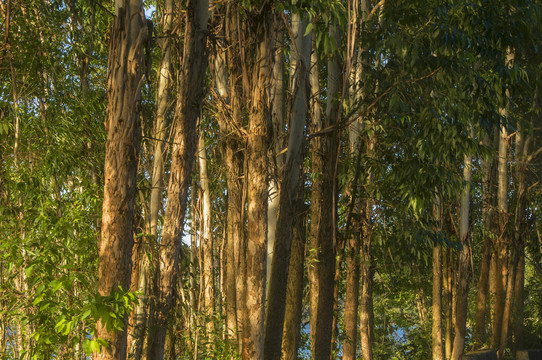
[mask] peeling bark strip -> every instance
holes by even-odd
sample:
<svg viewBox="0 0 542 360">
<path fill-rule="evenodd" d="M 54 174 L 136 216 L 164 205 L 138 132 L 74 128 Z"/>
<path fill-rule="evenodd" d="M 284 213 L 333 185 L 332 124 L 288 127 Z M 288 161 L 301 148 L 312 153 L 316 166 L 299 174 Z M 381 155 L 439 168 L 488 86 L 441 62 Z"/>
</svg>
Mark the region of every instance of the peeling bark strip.
<svg viewBox="0 0 542 360">
<path fill-rule="evenodd" d="M 99 273 L 98 290 L 101 296 L 112 295 L 120 286 L 127 290 L 130 285 L 132 248 L 133 244 L 133 228 L 136 187 L 136 180 L 141 130 L 138 112 L 139 91 L 142 83 L 142 46 L 145 42 L 147 33 L 141 0 L 117 0 L 115 6 L 115 15 L 110 44 L 108 72 L 108 107 L 106 125 L 108 133 L 104 170 L 105 180 L 101 237 L 98 248 L 99 256 Z M 97 326 L 97 337 L 108 340 L 109 346 L 99 354 L 95 354 L 95 359 L 121 359 L 126 357 L 127 338 L 126 331 L 109 333 L 100 321 Z"/>
<path fill-rule="evenodd" d="M 169 316 L 176 284 L 175 279 L 178 268 L 181 245 L 182 228 L 187 202 L 187 198 L 194 158 L 197 147 L 197 135 L 196 126 L 204 93 L 203 89 L 207 63 L 206 46 L 209 0 L 189 0 L 187 7 L 187 21 L 182 68 L 179 78 L 179 90 L 174 119 L 174 124 L 176 128 L 172 153 L 172 159 L 168 189 L 168 202 L 165 217 L 159 260 L 157 305 L 150 337 L 151 346 L 150 351 L 152 359 L 164 359 L 164 347 Z"/>
</svg>

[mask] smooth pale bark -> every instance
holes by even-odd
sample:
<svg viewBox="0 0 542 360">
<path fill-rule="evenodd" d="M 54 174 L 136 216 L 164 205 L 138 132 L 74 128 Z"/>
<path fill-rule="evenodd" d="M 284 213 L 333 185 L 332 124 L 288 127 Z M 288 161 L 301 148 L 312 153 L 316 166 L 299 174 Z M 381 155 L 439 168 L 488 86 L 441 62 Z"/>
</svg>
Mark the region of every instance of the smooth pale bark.
<svg viewBox="0 0 542 360">
<path fill-rule="evenodd" d="M 311 352 L 312 358 L 316 360 L 329 360 L 331 353 L 331 343 L 333 312 L 333 286 L 336 248 L 335 229 L 335 176 L 338 145 L 338 137 L 337 128 L 317 135 L 312 140 L 311 146 L 312 160 L 312 171 L 315 175 L 312 184 L 311 209 L 311 226 L 309 248 L 310 255 L 309 264 L 310 308 Z M 326 116 L 323 122 L 313 118 L 313 131 L 318 132 L 325 128 L 336 126 L 339 115 L 339 104 L 338 97 L 341 87 L 341 70 L 339 54 L 330 57 L 327 65 L 328 75 Z M 338 26 L 331 25 L 329 30 L 331 37 L 337 46 L 340 42 L 340 31 Z M 311 68 L 311 88 L 314 84 L 312 72 L 316 67 Z M 319 93 L 318 87 L 311 93 Z"/>
<path fill-rule="evenodd" d="M 442 324 L 442 298 L 443 282 L 442 259 L 442 248 L 441 244 L 435 243 L 433 250 L 433 263 L 432 272 L 433 276 L 432 283 L 432 360 L 444 360 Z M 442 197 L 437 195 L 435 199 L 434 212 L 434 218 L 438 225 L 437 230 L 442 232 Z"/>
<path fill-rule="evenodd" d="M 198 144 L 198 165 L 200 180 L 200 186 L 202 195 L 201 200 L 202 204 L 201 221 L 201 232 L 200 243 L 202 248 L 203 256 L 202 280 L 201 286 L 204 292 L 203 297 L 204 304 L 202 309 L 205 315 L 206 320 L 205 325 L 207 340 L 211 340 L 214 332 L 214 319 L 213 319 L 215 304 L 215 286 L 213 274 L 213 255 L 214 241 L 211 231 L 211 211 L 210 188 L 208 174 L 207 156 L 206 151 L 204 133 L 200 132 Z"/>
<path fill-rule="evenodd" d="M 284 75 L 285 70 L 284 39 L 283 30 L 277 36 L 275 43 L 273 70 L 271 81 L 270 97 L 271 107 L 271 116 L 273 129 L 271 134 L 269 155 L 270 159 L 269 190 L 268 217 L 268 244 L 267 267 L 266 274 L 268 282 L 271 280 L 271 268 L 273 261 L 274 248 L 277 231 L 277 226 L 280 202 L 280 186 L 284 163 L 284 155 L 282 152 L 284 147 L 285 127 L 285 111 L 286 107 L 285 98 L 286 89 Z M 270 287 L 268 285 L 267 290 L 267 298 L 269 295 L 269 291 Z"/>
<path fill-rule="evenodd" d="M 480 267 L 479 278 L 477 286 L 476 312 L 473 335 L 474 341 L 474 350 L 482 348 L 487 339 L 486 321 L 489 295 L 489 273 L 492 250 L 492 244 L 491 235 L 494 227 L 493 223 L 496 194 L 495 195 L 496 166 L 495 157 L 492 155 L 490 159 L 482 159 L 482 170 L 484 174 L 483 189 L 482 215 L 483 227 L 483 245 L 482 258 L 480 262 Z M 490 135 L 486 134 L 483 140 L 483 145 L 487 147 L 493 146 Z"/>
<path fill-rule="evenodd" d="M 264 331 L 267 242 L 268 168 L 268 156 L 267 158 L 270 119 L 268 85 L 272 70 L 269 65 L 271 61 L 272 51 L 271 37 L 273 32 L 272 15 L 269 1 L 262 4 L 261 12 L 253 18 L 254 22 L 249 32 L 248 41 L 255 45 L 250 70 L 251 78 L 248 105 L 249 112 L 247 150 L 247 235 L 246 258 L 246 277 L 245 318 L 243 324 L 243 338 L 242 359 L 264 359 Z"/>
<path fill-rule="evenodd" d="M 166 118 L 170 88 L 173 80 L 170 72 L 171 66 L 171 53 L 172 41 L 170 37 L 173 29 L 174 11 L 174 5 L 173 0 L 166 0 L 163 12 L 162 21 L 163 31 L 166 37 L 162 39 L 160 45 L 162 52 L 157 82 L 156 101 L 156 114 L 151 143 L 153 155 L 152 160 L 152 166 L 150 200 L 146 222 L 146 228 L 147 236 L 141 238 L 142 244 L 137 248 L 140 253 L 134 258 L 139 259 L 139 269 L 137 278 L 132 277 L 132 284 L 141 294 L 138 299 L 139 300 L 132 313 L 128 336 L 128 347 L 129 357 L 138 360 L 144 357 L 144 351 L 145 335 L 148 330 L 148 323 L 150 308 L 150 298 L 153 282 L 153 266 L 157 266 L 150 260 L 156 258 L 156 243 L 158 236 L 157 228 L 158 226 L 159 212 L 162 207 L 162 198 L 164 167 L 164 156 L 166 132 Z"/>
<path fill-rule="evenodd" d="M 506 283 L 508 275 L 508 233 L 507 229 L 509 216 L 508 211 L 508 202 L 507 198 L 508 188 L 507 168 L 508 160 L 508 146 L 507 131 L 504 125 L 501 126 L 499 143 L 498 172 L 497 209 L 496 217 L 497 227 L 497 238 L 495 242 L 496 255 L 494 267 L 494 289 L 495 293 L 492 305 L 492 327 L 491 348 L 500 348 L 500 339 L 503 325 L 503 313 L 505 304 L 506 290 Z"/>
<path fill-rule="evenodd" d="M 291 251 L 289 266 L 287 285 L 286 302 L 282 343 L 281 359 L 286 360 L 296 360 L 298 355 L 299 340 L 303 306 L 303 280 L 305 256 L 306 226 L 306 216 L 302 197 L 301 195 L 297 205 L 296 220 L 293 231 Z"/>
<path fill-rule="evenodd" d="M 461 247 L 459 254 L 456 287 L 455 316 L 454 323 L 455 335 L 453 345 L 452 360 L 458 360 L 463 356 L 466 333 L 468 287 L 470 259 L 469 223 L 470 207 L 470 193 L 472 170 L 472 159 L 471 155 L 466 155 L 464 163 L 463 176 L 465 184 L 461 197 L 459 232 Z"/>
<path fill-rule="evenodd" d="M 304 131 L 307 115 L 307 84 L 310 60 L 311 40 L 311 32 L 305 35 L 307 20 L 298 14 L 292 14 L 292 28 L 296 50 L 292 56 L 296 61 L 293 94 L 288 145 L 283 173 L 281 179 L 279 202 L 279 212 L 277 224 L 275 244 L 273 250 L 274 255 L 269 282 L 268 308 L 266 318 L 265 341 L 265 359 L 279 359 L 281 354 L 282 332 L 284 321 L 289 260 L 294 226 L 296 218 L 296 204 L 302 182 L 305 141 Z"/>
<path fill-rule="evenodd" d="M 206 54 L 208 13 L 209 4 L 208 0 L 189 0 L 187 6 L 186 29 L 184 41 L 184 51 L 179 79 L 178 96 L 174 119 L 175 133 L 173 140 L 172 158 L 168 188 L 168 198 L 159 257 L 157 304 L 154 314 L 150 353 L 151 359 L 162 359 L 167 326 L 175 287 L 175 280 L 178 269 L 182 232 L 188 192 L 197 144 L 197 136 L 196 125 L 199 114 L 204 93 L 203 88 L 207 65 L 207 58 Z"/>
<path fill-rule="evenodd" d="M 98 291 L 101 296 L 108 296 L 113 294 L 121 287 L 126 290 L 130 287 L 132 252 L 137 170 L 141 132 L 138 109 L 139 93 L 142 82 L 142 47 L 146 40 L 148 34 L 141 0 L 116 0 L 115 5 L 115 15 L 111 37 L 108 70 L 108 105 L 106 125 L 107 137 L 104 173 L 105 178 L 101 236 L 98 246 L 99 263 L 98 274 Z M 104 323 L 98 321 L 96 336 L 107 341 L 109 345 L 99 353 L 94 355 L 96 359 L 124 359 L 127 354 L 127 331 L 108 332 Z M 126 330 L 127 320 L 126 316 L 124 326 Z"/>
</svg>

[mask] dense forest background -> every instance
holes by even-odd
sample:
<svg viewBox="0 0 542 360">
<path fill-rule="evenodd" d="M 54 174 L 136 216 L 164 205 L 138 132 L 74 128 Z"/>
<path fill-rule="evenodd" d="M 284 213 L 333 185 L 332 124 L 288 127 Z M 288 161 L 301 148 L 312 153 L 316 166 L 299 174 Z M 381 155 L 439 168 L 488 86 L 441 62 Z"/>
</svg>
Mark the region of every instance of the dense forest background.
<svg viewBox="0 0 542 360">
<path fill-rule="evenodd" d="M 495 349 L 500 359 L 514 359 L 517 349 L 542 348 L 542 224 L 538 213 L 542 204 L 542 88 L 542 3 L 538 0 L 378 0 L 146 0 L 0 0 L 0 359 L 8 359 L 388 359 L 460 359 L 464 352 L 485 348 Z"/>
</svg>

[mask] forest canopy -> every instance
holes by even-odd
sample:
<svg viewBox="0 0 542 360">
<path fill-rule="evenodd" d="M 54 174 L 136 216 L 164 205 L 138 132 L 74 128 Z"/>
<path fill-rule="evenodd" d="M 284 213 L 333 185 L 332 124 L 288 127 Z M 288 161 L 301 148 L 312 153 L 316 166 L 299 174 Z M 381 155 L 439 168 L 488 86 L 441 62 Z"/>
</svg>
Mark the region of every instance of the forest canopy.
<svg viewBox="0 0 542 360">
<path fill-rule="evenodd" d="M 0 359 L 335 359 L 458 360 L 468 352 L 491 348 L 499 359 L 515 359 L 520 350 L 542 348 L 542 224 L 538 217 L 542 201 L 542 4 L 540 0 L 379 0 L 0 0 Z"/>
</svg>

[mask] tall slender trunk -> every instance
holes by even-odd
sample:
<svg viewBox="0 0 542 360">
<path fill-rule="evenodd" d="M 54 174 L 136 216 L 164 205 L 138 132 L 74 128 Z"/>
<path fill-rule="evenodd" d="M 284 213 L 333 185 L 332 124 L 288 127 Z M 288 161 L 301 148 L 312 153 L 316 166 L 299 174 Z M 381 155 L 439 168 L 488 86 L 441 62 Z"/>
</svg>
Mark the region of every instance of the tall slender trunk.
<svg viewBox="0 0 542 360">
<path fill-rule="evenodd" d="M 456 285 L 456 298 L 455 325 L 454 323 L 455 333 L 452 355 L 452 360 L 458 360 L 463 356 L 466 332 L 468 288 L 470 257 L 470 236 L 469 232 L 470 198 L 470 193 L 472 169 L 472 155 L 465 155 L 463 174 L 465 185 L 461 197 L 459 239 L 460 237 L 461 249 L 459 253 L 458 266 Z"/>
<path fill-rule="evenodd" d="M 253 41 L 254 49 L 250 85 L 248 136 L 247 147 L 247 209 L 246 285 L 245 310 L 245 317 L 243 327 L 243 343 L 242 356 L 243 360 L 254 359 L 263 359 L 264 353 L 265 286 L 266 280 L 267 238 L 268 172 L 268 160 L 267 156 L 270 118 L 268 86 L 271 70 L 270 66 L 272 51 L 271 41 L 273 32 L 271 4 L 265 1 L 259 14 L 252 14 L 253 27 L 249 33 L 249 41 Z"/>
<path fill-rule="evenodd" d="M 268 285 L 271 278 L 271 268 L 273 261 L 275 242 L 277 231 L 280 202 L 280 187 L 283 165 L 284 167 L 284 154 L 281 154 L 285 144 L 284 138 L 285 136 L 285 120 L 286 108 L 285 97 L 286 89 L 284 76 L 285 68 L 284 39 L 284 32 L 280 31 L 275 42 L 273 70 L 273 75 L 271 81 L 270 95 L 271 109 L 272 128 L 269 151 L 270 170 L 269 179 L 268 228 L 268 245 L 267 268 L 266 273 L 267 275 Z M 267 289 L 267 298 L 269 295 L 270 285 Z M 280 15 L 276 15 L 277 20 Z"/>
<path fill-rule="evenodd" d="M 311 202 L 311 227 L 309 248 L 310 254 L 309 275 L 310 295 L 311 299 L 310 312 L 311 350 L 312 358 L 316 360 L 329 360 L 331 352 L 331 341 L 333 310 L 333 285 L 336 249 L 335 228 L 335 176 L 338 145 L 338 131 L 335 129 L 324 134 L 319 134 L 314 137 L 311 144 L 313 173 L 318 174 L 313 180 Z M 339 55 L 330 56 L 328 63 L 328 77 L 326 114 L 325 121 L 318 122 L 317 118 L 313 120 L 313 128 L 315 132 L 337 125 L 340 111 L 338 97 L 341 87 L 341 70 Z M 330 35 L 336 45 L 340 43 L 340 32 L 338 26 L 330 25 Z M 311 87 L 314 85 L 311 74 Z"/>
<path fill-rule="evenodd" d="M 303 201 L 302 190 L 300 190 L 297 205 L 296 218 L 293 231 L 291 251 L 287 284 L 286 305 L 285 309 L 284 326 L 282 340 L 282 346 L 281 359 L 286 360 L 296 360 L 298 355 L 299 340 L 301 333 L 301 328 L 303 293 L 303 282 L 306 234 L 306 214 Z"/>
<path fill-rule="evenodd" d="M 111 38 L 108 71 L 108 106 L 106 126 L 108 137 L 106 145 L 104 198 L 102 212 L 102 229 L 98 249 L 99 258 L 98 291 L 102 296 L 112 295 L 120 287 L 127 290 L 130 285 L 132 251 L 137 169 L 141 131 L 138 110 L 139 92 L 142 82 L 142 47 L 148 35 L 141 0 L 116 0 L 115 5 L 115 16 Z M 97 327 L 97 336 L 108 341 L 107 348 L 94 356 L 98 359 L 121 359 L 126 357 L 127 349 L 127 331 L 108 332 L 103 322 L 99 321 Z M 127 320 L 125 317 L 125 329 Z"/>
<path fill-rule="evenodd" d="M 483 189 L 482 217 L 483 225 L 483 237 L 484 237 L 482 257 L 480 264 L 480 269 L 477 295 L 475 320 L 473 338 L 474 336 L 474 348 L 475 350 L 483 347 L 487 340 L 487 334 L 486 323 L 489 294 L 490 267 L 492 251 L 492 245 L 491 234 L 494 227 L 494 211 L 496 196 L 495 192 L 496 166 L 495 158 L 493 155 L 491 158 L 482 160 L 482 170 L 484 174 Z M 489 134 L 485 134 L 483 141 L 483 145 L 489 147 L 494 147 L 494 142 Z"/>
<path fill-rule="evenodd" d="M 296 59 L 296 67 L 294 80 L 293 96 L 287 154 L 281 179 L 279 202 L 279 214 L 277 223 L 276 236 L 273 252 L 274 253 L 269 282 L 269 292 L 265 336 L 265 359 L 279 359 L 281 354 L 282 333 L 286 301 L 286 294 L 288 279 L 288 270 L 294 225 L 296 220 L 296 205 L 302 183 L 304 154 L 305 150 L 305 136 L 304 132 L 307 115 L 307 84 L 310 59 L 310 47 L 311 33 L 305 35 L 306 23 L 305 17 L 298 14 L 292 14 L 292 28 L 296 50 L 292 57 Z"/>
<path fill-rule="evenodd" d="M 213 318 L 215 306 L 215 285 L 213 273 L 214 266 L 213 262 L 214 242 L 211 225 L 211 210 L 210 189 L 207 166 L 207 158 L 204 133 L 200 133 L 198 144 L 198 164 L 200 180 L 200 185 L 202 193 L 202 218 L 201 223 L 202 227 L 200 244 L 201 243 L 203 255 L 203 266 L 202 271 L 203 273 L 201 286 L 204 292 L 203 298 L 204 302 L 203 310 L 206 320 L 205 325 L 207 341 L 211 341 L 214 330 L 214 320 Z"/>
<path fill-rule="evenodd" d="M 170 37 L 173 29 L 174 9 L 173 0 L 166 0 L 162 20 L 163 31 L 166 35 L 160 44 L 162 53 L 157 84 L 156 102 L 157 106 L 151 146 L 153 150 L 150 198 L 148 213 L 146 217 L 146 231 L 150 236 L 141 237 L 142 245 L 138 249 L 140 253 L 134 258 L 139 259 L 139 276 L 131 281 L 142 294 L 132 314 L 128 337 L 128 346 L 129 356 L 137 360 L 145 356 L 143 351 L 145 340 L 145 335 L 148 331 L 148 324 L 151 302 L 150 298 L 153 287 L 154 268 L 158 265 L 151 262 L 157 251 L 156 243 L 158 236 L 157 228 L 158 226 L 159 212 L 162 207 L 162 198 L 164 167 L 164 155 L 166 132 L 166 116 L 168 108 L 169 90 L 172 82 L 171 69 L 171 49 L 172 41 Z"/>
<path fill-rule="evenodd" d="M 236 18 L 231 16 L 231 7 L 228 6 L 225 20 L 226 34 L 226 41 L 231 44 L 226 52 L 216 54 L 214 63 L 215 75 L 215 84 L 223 106 L 220 107 L 220 114 L 218 118 L 226 171 L 227 191 L 228 195 L 227 202 L 226 237 L 225 242 L 225 300 L 226 332 L 229 339 L 238 339 L 237 293 L 238 269 L 239 262 L 238 249 L 240 243 L 244 241 L 243 222 L 243 200 L 242 193 L 243 185 L 241 180 L 243 172 L 243 150 L 244 146 L 239 131 L 242 125 L 241 112 L 241 102 L 238 89 L 240 74 L 238 55 Z M 230 69 L 228 78 L 226 68 L 226 61 L 228 61 Z"/>
<path fill-rule="evenodd" d="M 504 125 L 501 125 L 499 144 L 498 173 L 498 182 L 497 203 L 498 209 L 496 213 L 497 230 L 497 238 L 494 246 L 496 250 L 494 269 L 494 289 L 495 293 L 492 305 L 492 327 L 491 348 L 499 348 L 500 344 L 500 338 L 503 325 L 503 312 L 505 304 L 506 290 L 506 285 L 508 274 L 508 229 L 507 231 L 509 217 L 508 210 L 508 179 L 507 174 L 508 152 L 508 146 L 507 131 Z"/>
<path fill-rule="evenodd" d="M 445 354 L 445 359 L 450 359 L 452 354 L 453 321 L 452 306 L 453 308 L 453 287 L 452 289 L 453 280 L 452 265 L 453 263 L 451 249 L 446 248 L 443 255 L 444 256 L 443 269 L 444 267 L 443 294 L 444 320 L 444 326 L 445 332 L 444 336 Z"/>
<path fill-rule="evenodd" d="M 164 223 L 159 259 L 157 302 L 153 322 L 150 353 L 153 359 L 163 359 L 164 345 L 168 321 L 175 287 L 175 280 L 178 269 L 182 232 L 188 192 L 197 144 L 197 136 L 196 125 L 204 93 L 204 81 L 207 65 L 207 54 L 206 50 L 208 13 L 209 4 L 208 0 L 189 0 L 187 7 L 187 20 L 184 45 L 183 61 L 179 78 L 178 96 L 174 119 L 176 129 L 173 141 L 172 158 L 168 188 L 168 200 Z"/>
<path fill-rule="evenodd" d="M 433 252 L 433 263 L 432 296 L 432 356 L 433 360 L 444 360 L 442 325 L 442 292 L 443 288 L 442 253 L 442 245 L 438 243 L 434 245 Z M 434 218 L 437 223 L 437 230 L 442 232 L 442 199 L 440 195 L 437 195 L 435 200 L 434 211 Z"/>
</svg>

